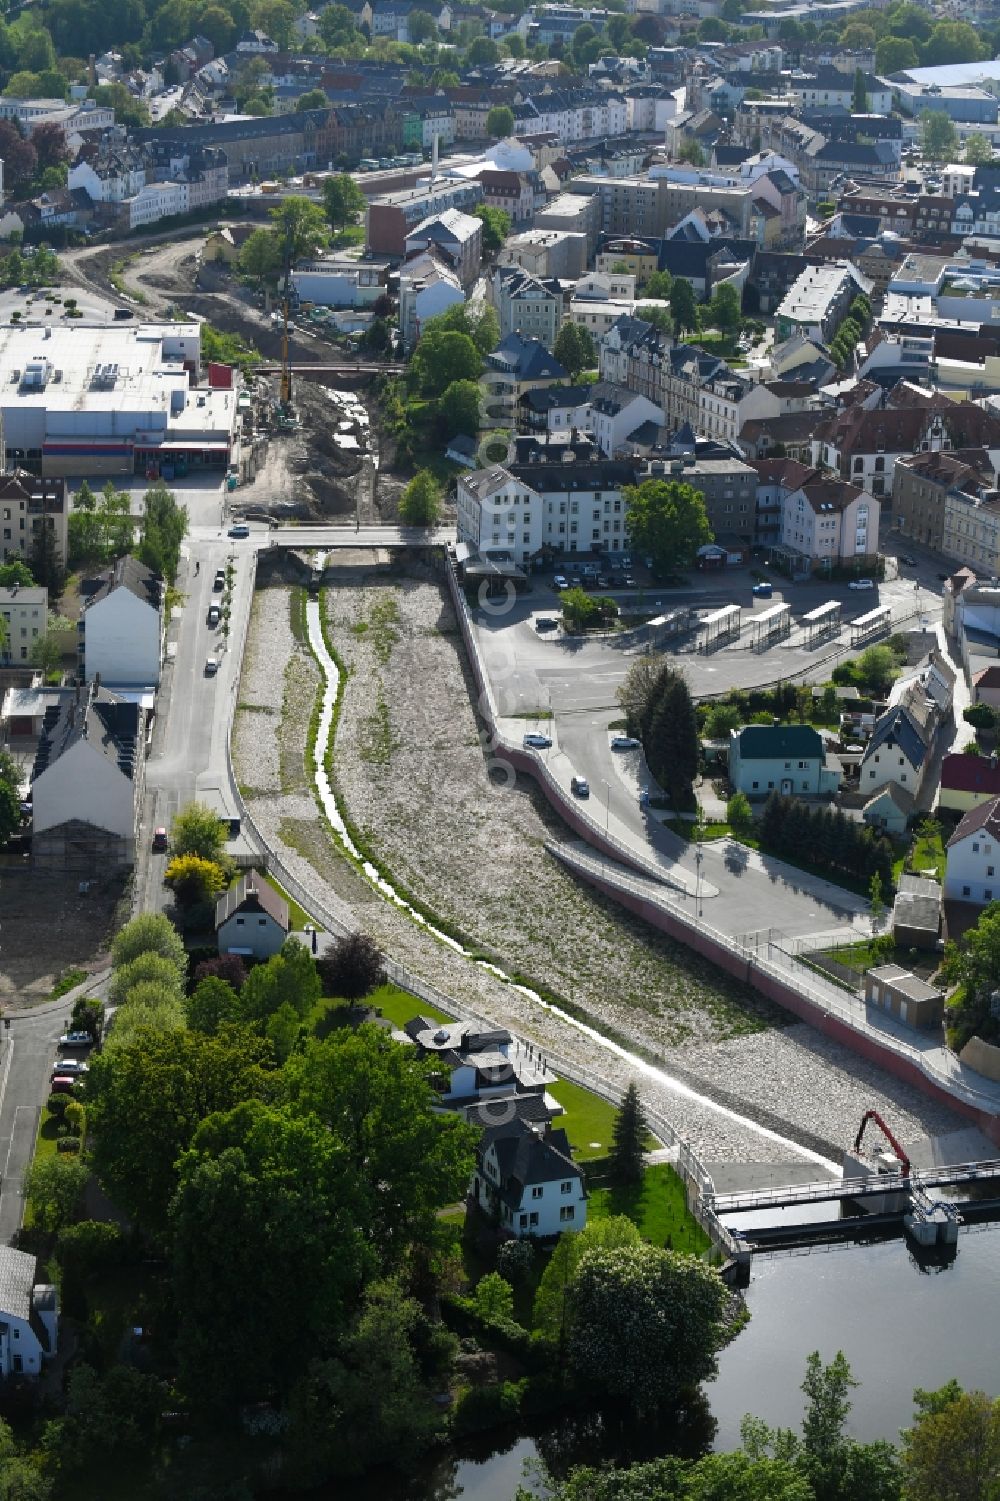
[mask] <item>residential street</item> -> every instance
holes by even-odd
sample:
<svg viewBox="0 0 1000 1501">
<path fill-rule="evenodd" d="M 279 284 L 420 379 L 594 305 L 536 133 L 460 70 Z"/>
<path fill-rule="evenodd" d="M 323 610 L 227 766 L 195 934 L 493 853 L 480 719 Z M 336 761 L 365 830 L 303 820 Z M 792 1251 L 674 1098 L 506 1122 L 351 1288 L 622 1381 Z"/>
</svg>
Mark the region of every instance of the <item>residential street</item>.
<svg viewBox="0 0 1000 1501">
<path fill-rule="evenodd" d="M 49 1069 L 57 1051 L 57 1039 L 64 1030 L 72 1008 L 72 1001 L 64 999 L 35 1009 L 12 1014 L 10 1029 L 0 1032 L 0 1244 L 8 1244 L 20 1226 L 23 1212 L 21 1189 L 22 1176 L 32 1156 L 42 1103 L 48 1096 Z"/>
</svg>

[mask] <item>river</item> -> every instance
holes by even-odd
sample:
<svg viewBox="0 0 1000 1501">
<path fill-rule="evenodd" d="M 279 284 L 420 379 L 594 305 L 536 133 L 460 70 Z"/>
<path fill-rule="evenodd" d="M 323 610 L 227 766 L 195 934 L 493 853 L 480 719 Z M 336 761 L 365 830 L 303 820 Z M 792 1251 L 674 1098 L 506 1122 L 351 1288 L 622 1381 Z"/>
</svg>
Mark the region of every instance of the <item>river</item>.
<svg viewBox="0 0 1000 1501">
<path fill-rule="evenodd" d="M 774 1253 L 755 1257 L 746 1297 L 752 1320 L 720 1357 L 718 1378 L 704 1389 L 715 1423 L 714 1448 L 738 1448 L 740 1420 L 748 1410 L 772 1424 L 797 1428 L 802 1414 L 801 1384 L 807 1355 L 816 1348 L 827 1361 L 843 1349 L 860 1384 L 847 1427 L 859 1440 L 894 1439 L 911 1418 L 913 1387 L 935 1388 L 954 1376 L 963 1386 L 1000 1395 L 1000 1363 L 997 1359 L 995 1310 L 1000 1302 L 1000 1223 L 964 1228 L 953 1261 L 943 1265 L 919 1265 L 903 1239 L 811 1250 L 806 1254 Z M 353 1491 L 358 1501 L 511 1501 L 523 1477 L 523 1464 L 548 1448 L 546 1439 L 512 1435 L 493 1453 L 450 1454 L 399 1486 L 383 1481 Z M 333 1501 L 333 1490 L 321 1493 L 322 1501 Z M 589 1447 L 580 1462 L 595 1458 Z M 676 1447 L 669 1439 L 662 1452 Z"/>
</svg>

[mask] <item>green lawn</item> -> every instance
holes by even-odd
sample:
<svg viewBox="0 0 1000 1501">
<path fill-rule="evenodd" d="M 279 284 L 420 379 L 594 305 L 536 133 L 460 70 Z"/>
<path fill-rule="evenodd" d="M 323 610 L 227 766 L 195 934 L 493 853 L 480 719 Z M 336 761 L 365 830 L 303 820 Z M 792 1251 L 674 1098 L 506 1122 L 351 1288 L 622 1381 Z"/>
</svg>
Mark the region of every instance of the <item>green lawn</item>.
<svg viewBox="0 0 1000 1501">
<path fill-rule="evenodd" d="M 549 1087 L 549 1093 L 563 1106 L 565 1114 L 554 1119 L 553 1126 L 565 1129 L 578 1161 L 586 1161 L 607 1156 L 611 1146 L 613 1125 L 616 1113 L 615 1107 L 599 1096 L 569 1081 L 561 1080 Z"/>
<path fill-rule="evenodd" d="M 588 1220 L 604 1219 L 614 1215 L 625 1215 L 636 1224 L 644 1238 L 657 1245 L 669 1244 L 673 1250 L 699 1255 L 710 1247 L 709 1237 L 687 1210 L 685 1189 L 682 1181 L 669 1164 L 663 1163 L 647 1167 L 641 1184 L 622 1188 L 596 1188 L 591 1190 L 588 1206 Z"/>
<path fill-rule="evenodd" d="M 366 998 L 366 1003 L 381 1010 L 382 1014 L 400 1028 L 416 1016 L 423 1016 L 433 1021 L 447 1023 L 455 1020 L 439 1009 L 392 984 L 386 984 Z"/>
<path fill-rule="evenodd" d="M 57 1155 L 57 1142 L 58 1138 L 57 1129 L 59 1118 L 50 1114 L 47 1108 L 43 1106 L 35 1145 L 34 1160 L 38 1160 L 48 1157 Z"/>
<path fill-rule="evenodd" d="M 261 877 L 288 903 L 292 931 L 303 931 L 311 921 L 315 927 L 317 925 L 305 911 L 273 877 Z"/>
</svg>

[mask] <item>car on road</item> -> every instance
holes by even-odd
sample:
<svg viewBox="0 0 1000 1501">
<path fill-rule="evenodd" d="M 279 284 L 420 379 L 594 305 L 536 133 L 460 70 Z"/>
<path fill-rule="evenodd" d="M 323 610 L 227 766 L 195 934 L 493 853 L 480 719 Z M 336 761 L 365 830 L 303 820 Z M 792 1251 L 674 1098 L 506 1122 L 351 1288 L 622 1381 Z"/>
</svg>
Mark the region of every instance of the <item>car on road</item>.
<svg viewBox="0 0 1000 1501">
<path fill-rule="evenodd" d="M 93 1040 L 90 1032 L 83 1030 L 74 1030 L 61 1035 L 58 1040 L 59 1047 L 72 1048 L 90 1046 Z"/>
<path fill-rule="evenodd" d="M 901 554 L 898 559 L 898 562 L 906 566 L 912 567 L 916 566 L 915 560 L 911 555 Z"/>
<path fill-rule="evenodd" d="M 609 587 L 609 580 L 607 576 L 603 574 L 598 574 L 595 581 L 597 586 L 598 587 L 603 589 Z"/>
<path fill-rule="evenodd" d="M 161 826 L 155 829 L 152 841 L 152 850 L 155 852 L 162 852 L 167 850 L 168 844 L 167 832 L 166 828 Z"/>
<path fill-rule="evenodd" d="M 249 526 L 244 523 L 236 523 L 228 529 L 228 537 L 236 539 L 241 539 L 248 538 L 250 534 Z"/>
<path fill-rule="evenodd" d="M 570 577 L 569 584 L 569 588 L 578 589 L 582 587 L 582 580 L 580 575 L 574 575 Z"/>
<path fill-rule="evenodd" d="M 763 598 L 768 599 L 772 597 L 773 591 L 773 586 L 767 582 L 756 583 L 752 588 L 752 595 L 756 598 Z"/>
<path fill-rule="evenodd" d="M 571 789 L 574 795 L 581 799 L 585 799 L 589 798 L 590 794 L 589 782 L 585 778 L 574 775 L 571 780 Z"/>
<path fill-rule="evenodd" d="M 557 618 L 549 616 L 540 616 L 536 621 L 536 630 L 541 631 L 547 631 L 557 629 L 559 623 Z"/>
<path fill-rule="evenodd" d="M 51 1079 L 49 1088 L 51 1093 L 72 1093 L 76 1082 L 73 1077 L 62 1075 L 57 1075 Z"/>
<path fill-rule="evenodd" d="M 564 590 L 568 588 L 569 584 L 567 578 L 561 574 L 556 574 L 553 579 L 554 587 L 558 590 Z"/>
<path fill-rule="evenodd" d="M 857 591 L 867 591 L 875 589 L 874 581 L 868 578 L 850 580 L 849 589 Z"/>
<path fill-rule="evenodd" d="M 223 592 L 226 582 L 226 575 L 225 570 L 221 569 L 216 571 L 213 582 L 213 592 Z"/>
<path fill-rule="evenodd" d="M 615 735 L 610 742 L 612 751 L 623 751 L 635 749 L 640 746 L 640 742 L 637 738 L 625 735 Z"/>
<path fill-rule="evenodd" d="M 219 605 L 211 604 L 207 611 L 207 623 L 209 627 L 216 627 L 220 623 L 221 615 L 221 610 Z"/>
<path fill-rule="evenodd" d="M 636 579 L 630 574 L 626 574 L 623 581 L 623 586 L 626 588 L 632 588 L 636 587 Z"/>
<path fill-rule="evenodd" d="M 531 732 L 524 735 L 523 740 L 523 744 L 525 748 L 538 749 L 546 749 L 551 747 L 553 742 L 551 738 L 544 734 L 536 732 Z"/>
<path fill-rule="evenodd" d="M 73 1058 L 59 1059 L 53 1063 L 51 1073 L 52 1077 L 80 1077 L 89 1072 L 89 1064 L 85 1061 Z"/>
<path fill-rule="evenodd" d="M 218 671 L 218 660 L 213 656 L 209 656 L 206 660 L 204 670 L 205 676 L 212 677 L 216 675 Z"/>
</svg>

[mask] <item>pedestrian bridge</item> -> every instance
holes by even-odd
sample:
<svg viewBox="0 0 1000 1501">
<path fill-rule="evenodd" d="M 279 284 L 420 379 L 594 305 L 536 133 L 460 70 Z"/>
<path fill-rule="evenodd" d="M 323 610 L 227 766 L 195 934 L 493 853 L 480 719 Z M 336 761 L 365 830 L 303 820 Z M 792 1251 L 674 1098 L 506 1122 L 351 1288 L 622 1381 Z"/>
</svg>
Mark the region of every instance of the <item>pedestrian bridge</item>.
<svg viewBox="0 0 1000 1501">
<path fill-rule="evenodd" d="M 910 1173 L 885 1173 L 866 1176 L 783 1186 L 778 1185 L 706 1195 L 706 1199 L 718 1216 L 843 1199 L 855 1199 L 898 1192 L 910 1193 L 931 1188 L 979 1182 L 1000 1182 L 1000 1158 L 983 1161 L 937 1166 Z"/>
</svg>

